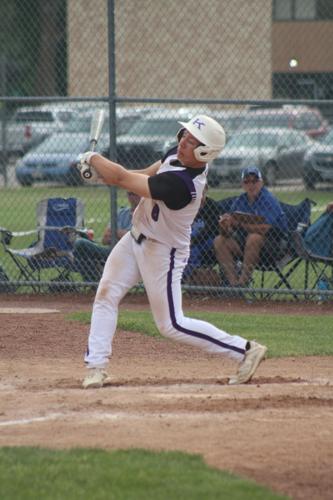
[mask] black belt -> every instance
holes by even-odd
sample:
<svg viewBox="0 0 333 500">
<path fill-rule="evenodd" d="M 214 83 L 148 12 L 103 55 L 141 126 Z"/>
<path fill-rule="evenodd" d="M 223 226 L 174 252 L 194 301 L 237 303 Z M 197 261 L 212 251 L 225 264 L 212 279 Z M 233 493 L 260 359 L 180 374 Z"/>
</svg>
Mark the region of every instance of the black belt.
<svg viewBox="0 0 333 500">
<path fill-rule="evenodd" d="M 137 234 L 132 230 L 130 231 L 131 235 L 137 244 L 141 244 L 146 238 L 146 236 L 142 233 Z"/>
</svg>

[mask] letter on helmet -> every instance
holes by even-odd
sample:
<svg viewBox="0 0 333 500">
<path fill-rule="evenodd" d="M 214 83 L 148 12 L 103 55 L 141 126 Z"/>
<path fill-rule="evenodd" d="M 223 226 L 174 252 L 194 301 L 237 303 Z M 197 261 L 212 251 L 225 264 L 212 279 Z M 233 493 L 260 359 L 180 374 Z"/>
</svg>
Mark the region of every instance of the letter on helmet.
<svg viewBox="0 0 333 500">
<path fill-rule="evenodd" d="M 194 155 L 197 160 L 203 162 L 208 162 L 213 160 L 221 153 L 226 141 L 226 136 L 223 127 L 215 120 L 205 115 L 197 115 L 188 122 L 179 122 L 182 126 L 185 129 L 199 141 L 203 144 L 194 149 Z M 179 131 L 178 136 L 179 138 Z"/>
</svg>

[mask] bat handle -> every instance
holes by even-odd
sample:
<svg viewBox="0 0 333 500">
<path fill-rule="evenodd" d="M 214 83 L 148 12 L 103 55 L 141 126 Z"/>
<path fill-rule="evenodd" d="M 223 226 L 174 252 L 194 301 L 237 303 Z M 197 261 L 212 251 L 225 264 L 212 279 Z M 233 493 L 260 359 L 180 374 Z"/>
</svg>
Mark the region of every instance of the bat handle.
<svg viewBox="0 0 333 500">
<path fill-rule="evenodd" d="M 90 166 L 87 166 L 87 167 L 82 173 L 83 178 L 87 180 L 91 179 L 93 175 L 91 170 Z M 95 151 L 96 143 L 95 139 L 94 141 L 93 139 L 90 144 L 90 151 Z"/>
</svg>

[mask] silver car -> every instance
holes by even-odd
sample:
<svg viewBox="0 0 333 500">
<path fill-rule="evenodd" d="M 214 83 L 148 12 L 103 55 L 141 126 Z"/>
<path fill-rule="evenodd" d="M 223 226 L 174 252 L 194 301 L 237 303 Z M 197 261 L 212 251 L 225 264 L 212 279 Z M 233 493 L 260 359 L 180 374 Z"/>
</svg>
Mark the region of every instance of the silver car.
<svg viewBox="0 0 333 500">
<path fill-rule="evenodd" d="M 303 181 L 307 189 L 314 189 L 317 182 L 333 182 L 333 129 L 331 129 L 329 133 L 319 142 L 314 143 L 307 152 L 304 159 Z"/>
<path fill-rule="evenodd" d="M 292 130 L 284 128 L 260 128 L 258 129 L 247 129 L 234 133 L 227 143 L 224 149 L 217 159 L 212 162 L 208 177 L 208 181 L 211 186 L 218 185 L 223 180 L 240 182 L 241 171 L 246 167 L 255 165 L 261 169 L 266 184 L 271 186 L 276 184 L 277 179 L 294 178 L 302 178 L 304 156 L 307 149 L 313 144 L 313 140 L 308 137 L 304 132 Z"/>
</svg>

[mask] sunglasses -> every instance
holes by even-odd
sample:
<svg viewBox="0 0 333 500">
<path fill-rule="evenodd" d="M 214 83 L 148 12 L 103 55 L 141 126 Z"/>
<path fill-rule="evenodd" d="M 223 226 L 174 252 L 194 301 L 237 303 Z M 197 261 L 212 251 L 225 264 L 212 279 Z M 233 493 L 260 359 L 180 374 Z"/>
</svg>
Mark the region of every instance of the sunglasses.
<svg viewBox="0 0 333 500">
<path fill-rule="evenodd" d="M 243 184 L 255 184 L 260 180 L 258 179 L 246 179 L 248 180 L 243 180 Z"/>
</svg>

